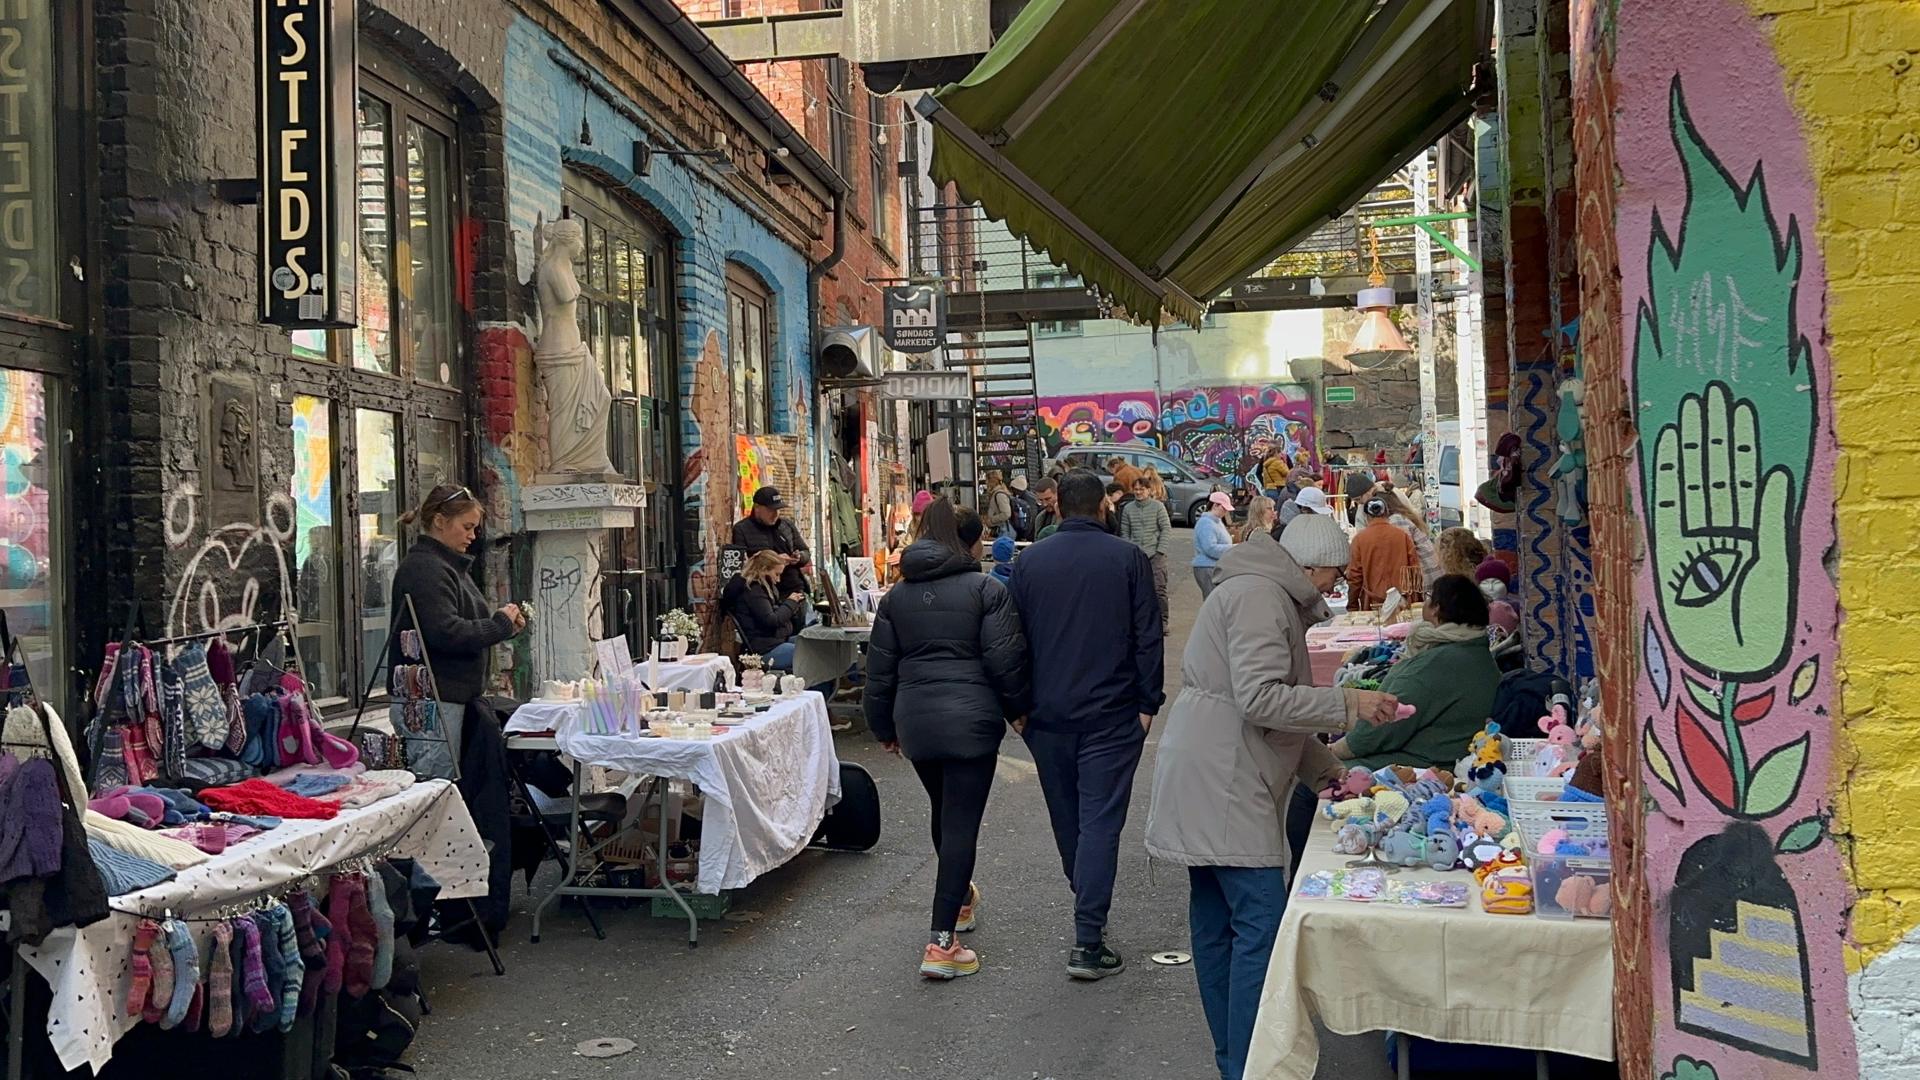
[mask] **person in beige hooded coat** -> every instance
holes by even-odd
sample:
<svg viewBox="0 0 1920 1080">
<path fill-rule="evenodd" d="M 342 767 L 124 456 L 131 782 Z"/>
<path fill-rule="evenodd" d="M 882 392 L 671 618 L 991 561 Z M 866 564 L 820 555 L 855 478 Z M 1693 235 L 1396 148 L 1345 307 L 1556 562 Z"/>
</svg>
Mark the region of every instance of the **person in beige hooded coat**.
<svg viewBox="0 0 1920 1080">
<path fill-rule="evenodd" d="M 1322 595 L 1336 584 L 1349 555 L 1345 536 L 1330 516 L 1302 515 L 1287 526 L 1280 540 L 1256 532 L 1218 563 L 1215 588 L 1202 607 L 1182 658 L 1182 688 L 1159 740 L 1146 845 L 1150 856 L 1190 868 L 1190 929 L 1195 966 L 1223 1080 L 1240 1080 L 1264 978 L 1286 897 L 1289 855 L 1284 823 L 1295 780 L 1320 788 L 1340 775 L 1343 766 L 1314 735 L 1343 732 L 1356 723 L 1391 723 L 1397 703 L 1391 694 L 1306 686 L 1311 672 L 1304 630 L 1330 617 Z"/>
</svg>

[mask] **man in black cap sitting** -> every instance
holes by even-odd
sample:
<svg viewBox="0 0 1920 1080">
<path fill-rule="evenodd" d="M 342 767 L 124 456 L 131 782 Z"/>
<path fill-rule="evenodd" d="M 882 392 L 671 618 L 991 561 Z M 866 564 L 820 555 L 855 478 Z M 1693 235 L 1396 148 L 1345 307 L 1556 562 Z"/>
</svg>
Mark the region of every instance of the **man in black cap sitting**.
<svg viewBox="0 0 1920 1080">
<path fill-rule="evenodd" d="M 749 555 L 764 550 L 770 550 L 785 557 L 788 563 L 779 581 L 779 595 L 809 592 L 804 570 L 811 562 L 810 552 L 796 525 L 779 514 L 785 505 L 779 489 L 764 485 L 753 493 L 750 514 L 732 525 L 731 543 L 745 549 Z"/>
</svg>

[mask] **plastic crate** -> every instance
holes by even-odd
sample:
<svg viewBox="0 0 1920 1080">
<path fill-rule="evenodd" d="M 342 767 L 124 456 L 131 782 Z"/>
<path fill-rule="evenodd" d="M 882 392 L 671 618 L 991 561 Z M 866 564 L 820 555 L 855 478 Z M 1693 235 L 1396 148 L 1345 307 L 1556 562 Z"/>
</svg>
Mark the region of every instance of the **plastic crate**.
<svg viewBox="0 0 1920 1080">
<path fill-rule="evenodd" d="M 1543 918 L 1568 919 L 1577 917 L 1610 918 L 1610 912 L 1572 911 L 1562 900 L 1561 891 L 1573 878 L 1588 878 L 1597 894 L 1610 889 L 1611 872 L 1606 812 L 1603 804 L 1522 802 L 1510 804 L 1510 819 L 1520 835 L 1523 855 L 1531 868 L 1534 883 L 1535 913 Z M 1564 829 L 1571 838 L 1584 844 L 1592 854 L 1572 855 L 1539 852 L 1540 839 L 1552 829 Z M 1584 891 L 1589 886 L 1573 886 Z"/>
<path fill-rule="evenodd" d="M 1556 803 L 1560 792 L 1564 791 L 1567 780 L 1566 776 L 1552 777 L 1518 776 L 1510 774 L 1505 781 L 1505 795 L 1510 802 L 1539 802 Z"/>
</svg>

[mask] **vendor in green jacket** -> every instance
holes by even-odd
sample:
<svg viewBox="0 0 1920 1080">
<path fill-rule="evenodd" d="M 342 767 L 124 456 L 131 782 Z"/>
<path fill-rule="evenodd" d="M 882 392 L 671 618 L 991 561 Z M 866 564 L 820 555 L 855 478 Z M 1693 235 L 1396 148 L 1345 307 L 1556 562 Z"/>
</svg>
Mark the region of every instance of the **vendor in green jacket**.
<svg viewBox="0 0 1920 1080">
<path fill-rule="evenodd" d="M 1400 723 L 1356 728 L 1331 746 L 1335 756 L 1372 770 L 1391 765 L 1450 768 L 1463 756 L 1473 735 L 1485 727 L 1501 675 L 1491 655 L 1487 634 L 1490 607 L 1476 583 L 1461 575 L 1445 575 L 1434 581 L 1427 592 L 1426 621 L 1413 626 L 1404 658 L 1390 669 L 1379 689 L 1418 709 L 1410 719 Z"/>
</svg>

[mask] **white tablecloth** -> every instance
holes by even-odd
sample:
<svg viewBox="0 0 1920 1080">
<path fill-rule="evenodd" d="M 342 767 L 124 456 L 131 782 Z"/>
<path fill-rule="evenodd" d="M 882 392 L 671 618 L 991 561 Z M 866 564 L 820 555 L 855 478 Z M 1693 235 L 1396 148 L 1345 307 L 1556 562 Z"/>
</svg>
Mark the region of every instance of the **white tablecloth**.
<svg viewBox="0 0 1920 1080">
<path fill-rule="evenodd" d="M 1346 1035 L 1392 1030 L 1441 1041 L 1551 1051 L 1604 1060 L 1613 1058 L 1611 923 L 1599 919 L 1551 920 L 1533 916 L 1492 915 L 1480 910 L 1477 885 L 1464 909 L 1419 908 L 1290 897 L 1269 966 L 1245 1074 L 1248 1080 L 1311 1080 L 1317 1068 L 1318 1044 L 1312 1021 L 1316 1014 L 1331 1031 Z M 1316 871 L 1343 868 L 1350 858 L 1331 851 L 1332 824 L 1320 817 L 1305 851 L 1295 887 Z M 1407 880 L 1453 880 L 1475 885 L 1467 871 L 1402 870 L 1395 876 Z"/>
<path fill-rule="evenodd" d="M 555 729 L 559 749 L 579 762 L 641 775 L 685 779 L 697 784 L 704 796 L 697 891 L 708 895 L 740 887 L 794 857 L 809 844 L 827 809 L 840 797 L 839 767 L 824 699 L 815 692 L 783 700 L 722 736 L 700 741 L 585 734 L 568 718 Z"/>
<path fill-rule="evenodd" d="M 714 689 L 716 675 L 723 677 L 728 688 L 737 686 L 733 663 L 724 656 L 716 655 L 696 663 L 664 662 L 657 664 L 653 679 L 648 681 L 649 665 L 643 660 L 635 664 L 635 674 L 655 690 L 707 691 Z"/>
<path fill-rule="evenodd" d="M 255 897 L 272 894 L 302 878 L 367 854 L 412 858 L 442 885 L 442 899 L 483 896 L 487 890 L 488 856 L 464 801 L 449 781 L 429 779 L 367 807 L 344 811 L 332 820 L 288 820 L 279 827 L 249 839 L 205 863 L 179 872 L 175 880 L 110 899 L 114 915 L 84 928 L 57 929 L 39 947 L 23 946 L 20 954 L 51 986 L 53 1003 L 48 1024 L 49 1038 L 64 1068 L 90 1065 L 97 1072 L 112 1057 L 114 1042 L 141 1021 L 123 1015 L 129 980 L 129 950 L 140 916 L 171 913 L 182 919 Z M 214 928 L 212 922 L 187 922 L 203 949 Z"/>
</svg>

